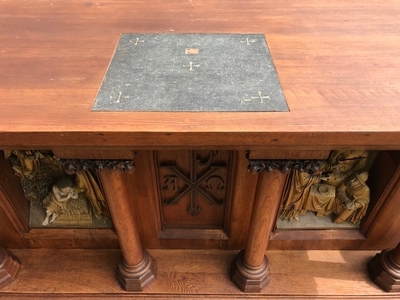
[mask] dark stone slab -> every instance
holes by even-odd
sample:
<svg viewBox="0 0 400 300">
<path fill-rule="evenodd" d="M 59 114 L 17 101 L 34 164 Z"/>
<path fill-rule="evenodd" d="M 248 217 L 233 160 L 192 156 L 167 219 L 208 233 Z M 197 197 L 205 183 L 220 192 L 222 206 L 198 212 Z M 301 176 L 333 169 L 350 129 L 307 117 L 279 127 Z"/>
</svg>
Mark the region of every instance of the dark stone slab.
<svg viewBox="0 0 400 300">
<path fill-rule="evenodd" d="M 92 109 L 94 111 L 289 111 L 280 83 L 263 34 L 123 34 L 120 40 Z"/>
</svg>

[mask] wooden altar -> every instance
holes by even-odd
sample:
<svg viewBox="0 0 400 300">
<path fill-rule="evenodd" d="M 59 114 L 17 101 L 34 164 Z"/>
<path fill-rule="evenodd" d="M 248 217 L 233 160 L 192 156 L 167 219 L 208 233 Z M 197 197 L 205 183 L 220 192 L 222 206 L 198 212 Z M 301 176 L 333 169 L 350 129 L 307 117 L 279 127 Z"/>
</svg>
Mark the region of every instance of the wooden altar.
<svg viewBox="0 0 400 300">
<path fill-rule="evenodd" d="M 354 250 L 366 253 L 395 247 L 400 240 L 400 217 L 398 205 L 400 172 L 399 69 L 400 34 L 399 5 L 393 2 L 331 3 L 327 1 L 277 3 L 265 0 L 248 2 L 226 1 L 179 1 L 164 3 L 153 1 L 69 2 L 38 1 L 29 3 L 9 1 L 1 2 L 0 35 L 2 41 L 0 63 L 0 246 L 23 258 L 23 250 L 38 256 L 56 255 L 51 249 L 60 248 L 67 253 L 76 249 L 88 249 L 87 253 L 121 251 L 124 259 L 119 263 L 118 282 L 128 290 L 140 290 L 149 287 L 157 278 L 157 262 L 171 254 L 168 249 L 188 249 L 231 253 L 226 270 L 232 267 L 232 281 L 245 292 L 265 291 L 275 268 L 265 251 Z M 261 33 L 265 35 L 290 112 L 92 112 L 91 108 L 121 33 L 128 32 L 153 33 Z M 359 227 L 351 229 L 282 229 L 276 226 L 289 173 L 279 171 L 252 170 L 252 162 L 326 160 L 332 150 L 359 150 L 378 151 L 368 177 L 371 200 L 366 214 Z M 112 226 L 91 228 L 62 226 L 46 228 L 29 224 L 30 205 L 7 155 L 14 150 L 48 151 L 60 160 L 133 161 L 135 168 L 133 173 L 107 169 L 98 172 L 98 180 L 110 211 Z M 188 189 L 181 198 L 168 192 L 176 188 L 176 177 L 186 182 Z M 216 192 L 200 203 L 190 195 L 205 188 Z M 207 183 L 200 180 L 209 166 L 215 174 Z M 11 283 L 7 295 L 17 294 Z M 184 197 L 190 198 L 190 202 L 179 201 Z"/>
</svg>

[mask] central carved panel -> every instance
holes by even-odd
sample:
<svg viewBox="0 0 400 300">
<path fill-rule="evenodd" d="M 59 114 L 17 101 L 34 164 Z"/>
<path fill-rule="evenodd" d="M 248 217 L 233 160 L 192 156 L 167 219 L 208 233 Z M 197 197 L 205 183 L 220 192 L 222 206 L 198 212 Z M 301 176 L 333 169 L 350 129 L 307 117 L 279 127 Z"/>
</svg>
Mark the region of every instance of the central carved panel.
<svg viewBox="0 0 400 300">
<path fill-rule="evenodd" d="M 184 228 L 188 229 L 205 228 L 223 228 L 224 218 L 228 200 L 230 197 L 230 173 L 232 157 L 231 151 L 202 150 L 194 151 L 184 150 L 186 151 L 159 151 L 155 153 L 158 179 L 158 186 L 162 221 L 164 229 L 171 228 Z"/>
</svg>

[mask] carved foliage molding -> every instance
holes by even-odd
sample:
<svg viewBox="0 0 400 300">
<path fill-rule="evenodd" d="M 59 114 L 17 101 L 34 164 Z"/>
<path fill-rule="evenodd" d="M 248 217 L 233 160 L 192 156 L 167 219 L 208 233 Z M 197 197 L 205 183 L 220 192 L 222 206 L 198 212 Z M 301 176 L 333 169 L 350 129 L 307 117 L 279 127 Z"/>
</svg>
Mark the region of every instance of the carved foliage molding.
<svg viewBox="0 0 400 300">
<path fill-rule="evenodd" d="M 62 165 L 64 169 L 67 174 L 75 174 L 82 170 L 83 171 L 90 170 L 94 170 L 101 171 L 104 169 L 110 169 L 117 170 L 128 173 L 132 173 L 135 169 L 134 160 L 94 160 L 82 159 L 78 160 L 70 159 L 58 159 L 59 163 Z"/>
<path fill-rule="evenodd" d="M 320 171 L 321 167 L 325 162 L 325 160 L 265 160 L 259 159 L 255 160 L 249 159 L 248 171 L 252 174 L 256 174 L 264 171 L 269 172 L 274 170 L 278 170 L 283 173 L 286 174 L 293 170 L 297 169 L 301 172 L 306 172 L 312 175 L 317 173 Z"/>
</svg>

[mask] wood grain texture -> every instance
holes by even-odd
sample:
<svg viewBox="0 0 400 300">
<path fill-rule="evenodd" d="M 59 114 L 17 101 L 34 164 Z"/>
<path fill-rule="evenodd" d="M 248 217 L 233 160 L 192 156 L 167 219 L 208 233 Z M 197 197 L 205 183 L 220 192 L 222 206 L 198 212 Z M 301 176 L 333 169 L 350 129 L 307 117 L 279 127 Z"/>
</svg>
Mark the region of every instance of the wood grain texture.
<svg viewBox="0 0 400 300">
<path fill-rule="evenodd" d="M 137 265 L 143 261 L 144 255 L 137 224 L 136 225 L 135 214 L 133 209 L 132 200 L 128 191 L 128 185 L 127 183 L 128 175 L 118 170 L 102 170 L 99 174 L 99 176 L 107 202 L 115 230 L 119 240 L 125 263 L 132 266 Z"/>
<path fill-rule="evenodd" d="M 287 176 L 279 171 L 275 170 L 271 172 L 263 172 L 258 175 L 258 180 L 251 218 L 246 245 L 244 253 L 244 260 L 250 267 L 259 267 L 264 261 L 264 253 L 267 248 L 270 236 L 276 222 L 276 217 L 279 210 L 280 202 Z"/>
<path fill-rule="evenodd" d="M 21 217 L 20 212 L 15 206 L 12 201 L 7 195 L 2 187 L 0 185 L 0 207 L 5 213 L 13 226 L 18 233 L 22 236 L 23 234 L 24 233 L 28 231 L 28 228 L 26 220 L 25 220 Z"/>
<path fill-rule="evenodd" d="M 156 299 L 307 299 L 399 299 L 400 293 L 390 294 L 383 291 L 369 280 L 366 270 L 367 262 L 375 255 L 376 251 L 267 251 L 271 269 L 271 281 L 267 288 L 259 294 L 244 294 L 229 281 L 229 264 L 238 252 L 234 251 L 162 250 L 151 250 L 150 252 L 157 262 L 158 268 L 158 279 L 142 293 L 126 292 L 122 290 L 114 276 L 121 253 L 117 250 L 70 250 L 48 249 L 18 250 L 12 249 L 13 254 L 20 260 L 21 266 L 17 280 L 1 290 L 0 295 L 1 299 L 23 299 L 46 298 L 69 299 L 73 298 L 86 299 L 106 298 L 123 299 L 141 298 Z M 56 263 L 59 268 L 52 268 Z"/>
<path fill-rule="evenodd" d="M 400 191 L 399 187 L 400 179 L 400 157 L 398 152 L 381 152 L 371 172 L 372 177 L 368 180 L 372 183 L 371 190 L 371 202 L 366 216 L 365 221 L 362 225 L 361 230 L 367 238 L 361 246 L 365 249 L 375 249 L 379 248 L 383 249 L 395 247 L 400 240 L 400 234 L 398 230 L 400 223 L 400 218 L 397 213 L 398 201 Z"/>
<path fill-rule="evenodd" d="M 400 51 L 400 7 L 396 1 L 318 1 L 303 2 L 262 0 L 244 1 L 178 0 L 165 2 L 155 1 L 59 1 L 55 3 L 49 0 L 33 2 L 5 0 L 1 2 L 0 37 L 2 44 L 0 63 L 0 148 L 7 149 L 17 148 L 88 147 L 166 147 L 260 149 L 331 150 L 350 146 L 374 149 L 400 149 L 399 101 L 400 85 L 398 74 L 400 63 L 397 55 Z M 145 113 L 131 112 L 95 113 L 90 110 L 121 32 L 158 33 L 264 33 L 268 42 L 281 84 L 291 112 L 267 113 Z"/>
</svg>

